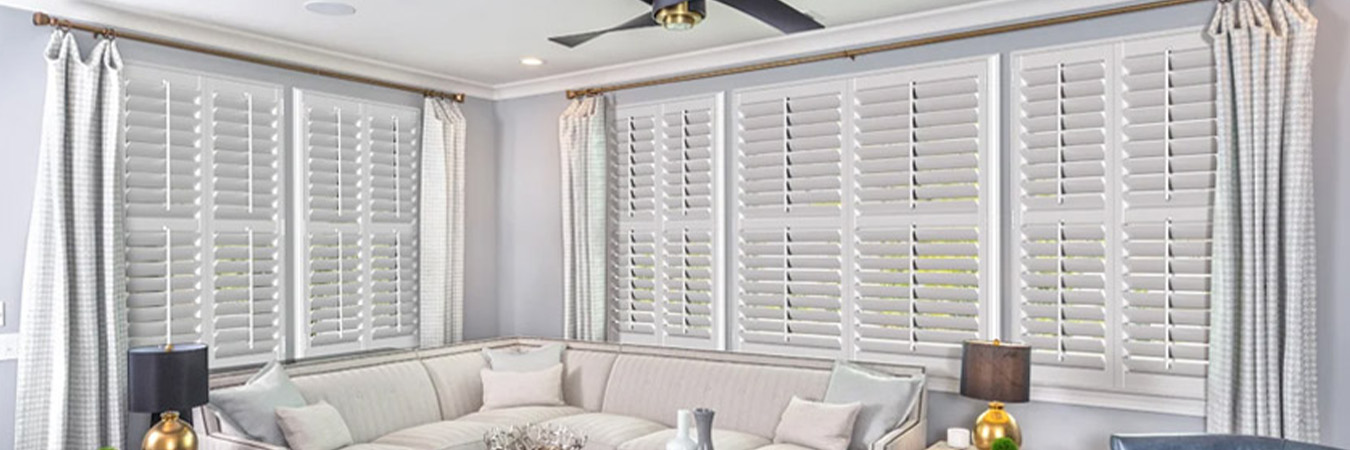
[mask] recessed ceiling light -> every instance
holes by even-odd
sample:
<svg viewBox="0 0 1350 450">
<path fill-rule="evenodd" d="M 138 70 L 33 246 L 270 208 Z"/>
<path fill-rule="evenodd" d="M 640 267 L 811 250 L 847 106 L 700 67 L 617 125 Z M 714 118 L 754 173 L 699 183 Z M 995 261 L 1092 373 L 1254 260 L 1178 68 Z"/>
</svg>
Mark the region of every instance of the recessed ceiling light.
<svg viewBox="0 0 1350 450">
<path fill-rule="evenodd" d="M 528 66 L 539 66 L 544 64 L 544 61 L 542 59 L 535 57 L 525 57 L 520 59 L 520 64 Z"/>
<path fill-rule="evenodd" d="M 329 16 L 346 16 L 355 14 L 356 8 L 349 4 L 335 1 L 317 0 L 311 0 L 304 4 L 305 9 L 313 13 Z"/>
</svg>

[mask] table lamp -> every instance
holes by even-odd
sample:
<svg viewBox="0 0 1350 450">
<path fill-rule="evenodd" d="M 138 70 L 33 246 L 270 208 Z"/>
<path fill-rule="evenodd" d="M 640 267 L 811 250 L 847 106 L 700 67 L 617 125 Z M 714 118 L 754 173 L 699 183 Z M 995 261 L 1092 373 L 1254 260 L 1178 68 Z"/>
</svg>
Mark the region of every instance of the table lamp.
<svg viewBox="0 0 1350 450">
<path fill-rule="evenodd" d="M 973 340 L 963 342 L 962 370 L 960 384 L 960 392 L 963 396 L 989 401 L 989 409 L 976 420 L 973 442 L 979 450 L 989 450 L 995 440 L 1006 436 L 1021 446 L 1021 431 L 1014 418 L 1004 410 L 1004 403 L 1029 402 L 1031 354 L 1031 348 L 1025 345 Z"/>
<path fill-rule="evenodd" d="M 129 411 L 141 413 L 159 413 L 162 419 L 147 432 L 142 442 L 142 450 L 194 450 L 198 448 L 196 436 L 190 425 L 179 418 L 180 412 L 208 403 L 208 348 L 202 344 L 182 344 L 133 348 L 128 351 Z"/>
</svg>

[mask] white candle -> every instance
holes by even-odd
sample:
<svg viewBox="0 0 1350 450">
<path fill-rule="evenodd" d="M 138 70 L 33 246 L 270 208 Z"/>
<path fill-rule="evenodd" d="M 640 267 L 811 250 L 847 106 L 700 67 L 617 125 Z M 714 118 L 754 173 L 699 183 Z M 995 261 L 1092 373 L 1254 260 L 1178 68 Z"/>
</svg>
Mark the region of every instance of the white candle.
<svg viewBox="0 0 1350 450">
<path fill-rule="evenodd" d="M 971 434 L 968 429 L 960 428 L 949 428 L 947 431 L 947 445 L 957 449 L 965 449 L 971 446 Z"/>
</svg>

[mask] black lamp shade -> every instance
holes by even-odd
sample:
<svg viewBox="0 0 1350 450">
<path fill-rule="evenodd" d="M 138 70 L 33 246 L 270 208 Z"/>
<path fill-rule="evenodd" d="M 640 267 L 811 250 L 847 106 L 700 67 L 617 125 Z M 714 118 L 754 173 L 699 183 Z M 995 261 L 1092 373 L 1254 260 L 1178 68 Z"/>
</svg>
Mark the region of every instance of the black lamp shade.
<svg viewBox="0 0 1350 450">
<path fill-rule="evenodd" d="M 184 412 L 208 402 L 209 385 L 208 350 L 204 344 L 176 344 L 170 347 L 162 346 L 138 347 L 128 351 L 128 361 L 129 411 L 141 413 L 157 413 L 167 411 Z"/>
<path fill-rule="evenodd" d="M 972 398 L 1009 403 L 1029 402 L 1031 355 L 1031 348 L 1027 345 L 982 341 L 965 341 L 963 345 L 962 372 L 960 383 L 960 395 Z"/>
</svg>

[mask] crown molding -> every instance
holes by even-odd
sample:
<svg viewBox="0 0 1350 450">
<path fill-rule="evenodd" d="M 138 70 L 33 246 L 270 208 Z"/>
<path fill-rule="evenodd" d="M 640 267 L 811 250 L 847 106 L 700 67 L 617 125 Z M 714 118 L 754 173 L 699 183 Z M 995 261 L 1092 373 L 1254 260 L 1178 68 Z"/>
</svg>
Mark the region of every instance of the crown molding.
<svg viewBox="0 0 1350 450">
<path fill-rule="evenodd" d="M 838 50 L 846 48 L 890 42 L 951 31 L 977 28 L 1075 12 L 1142 3 L 1138 0 L 989 0 L 984 2 L 966 4 L 916 13 L 702 50 L 555 75 L 494 86 L 498 100 L 562 92 L 571 89 L 600 86 L 676 75 Z"/>
<path fill-rule="evenodd" d="M 213 47 L 250 49 L 256 55 L 446 91 L 463 92 L 472 97 L 499 100 L 559 93 L 566 90 L 657 78 L 894 41 L 964 29 L 970 29 L 1069 13 L 1141 3 L 1145 0 L 990 0 L 801 33 L 753 41 L 495 85 L 388 62 L 370 57 L 353 55 L 182 18 L 134 13 L 81 0 L 0 0 L 0 4 L 26 10 L 47 12 L 57 16 L 105 24 L 115 28 L 125 28 Z"/>
<path fill-rule="evenodd" d="M 175 17 L 134 13 L 81 0 L 0 0 L 0 4 L 22 10 L 45 12 L 59 17 L 103 24 L 109 27 L 131 29 L 147 34 L 166 36 L 203 46 L 234 49 L 247 49 L 254 55 L 419 86 L 449 92 L 463 92 L 469 96 L 490 99 L 495 98 L 495 89 L 488 84 L 391 63 L 372 58 L 343 53 L 197 21 Z"/>
</svg>

